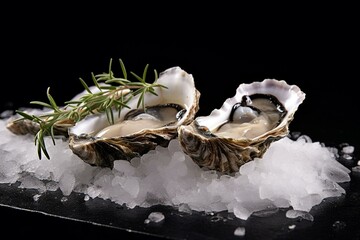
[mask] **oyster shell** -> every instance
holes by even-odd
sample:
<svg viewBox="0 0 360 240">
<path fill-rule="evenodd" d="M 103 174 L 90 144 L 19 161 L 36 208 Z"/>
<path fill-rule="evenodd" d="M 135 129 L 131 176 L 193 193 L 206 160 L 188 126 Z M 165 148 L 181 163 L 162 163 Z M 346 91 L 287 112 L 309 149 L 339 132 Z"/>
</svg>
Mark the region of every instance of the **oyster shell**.
<svg viewBox="0 0 360 240">
<path fill-rule="evenodd" d="M 40 128 L 39 124 L 33 121 L 26 119 L 19 121 L 17 120 L 21 117 L 17 114 L 15 114 L 8 119 L 7 122 L 6 128 L 13 133 L 17 135 L 24 135 L 28 134 L 35 135 L 40 129 Z M 70 119 L 66 119 L 54 125 L 54 134 L 57 135 L 61 135 L 67 137 L 68 135 L 68 127 L 74 124 L 73 123 Z M 28 113 L 30 115 L 40 115 L 48 113 L 52 113 L 49 110 L 49 112 L 42 110 L 34 109 L 30 109 L 32 110 L 25 110 L 24 112 Z"/>
<path fill-rule="evenodd" d="M 115 124 L 109 125 L 107 118 L 105 114 L 96 114 L 88 116 L 69 129 L 69 146 L 73 152 L 90 165 L 113 168 L 113 160 L 128 160 L 146 153 L 159 145 L 166 147 L 170 140 L 177 137 L 177 130 L 178 126 L 192 123 L 199 108 L 200 93 L 195 87 L 193 76 L 184 71 L 179 67 L 172 67 L 160 73 L 157 82 L 168 88 L 155 88 L 156 95 L 149 93 L 145 93 L 145 111 L 136 107 L 140 96 L 136 95 L 126 104 L 131 108 L 122 110 L 120 115 L 116 112 Z"/>
<path fill-rule="evenodd" d="M 17 135 L 24 135 L 28 134 L 35 135 L 41 129 L 38 123 L 28 119 L 24 119 L 18 114 L 12 116 L 7 120 L 7 124 L 6 126 L 8 130 Z M 54 135 L 60 135 L 68 137 L 68 133 L 69 127 L 73 126 L 74 122 L 69 119 L 65 119 L 54 124 Z M 38 109 L 37 108 L 31 109 L 24 109 L 24 112 L 30 115 L 40 116 L 43 115 L 50 114 L 54 111 L 48 108 Z M 88 93 L 86 89 L 73 97 L 70 101 L 78 100 L 87 93 Z M 97 86 L 90 86 L 89 88 L 92 93 L 98 92 L 99 90 Z M 101 83 L 98 85 L 106 85 Z M 21 119 L 21 121 L 18 120 Z"/>
<path fill-rule="evenodd" d="M 262 157 L 271 143 L 284 137 L 289 133 L 288 126 L 293 119 L 296 111 L 305 98 L 305 94 L 297 85 L 288 85 L 284 80 L 266 79 L 261 82 L 254 82 L 250 84 L 242 84 L 237 88 L 235 96 L 226 100 L 220 109 L 213 110 L 210 115 L 198 117 L 190 124 L 186 126 L 180 126 L 178 129 L 178 137 L 183 150 L 188 155 L 196 162 L 199 166 L 225 173 L 230 173 L 238 171 L 241 165 L 258 157 Z"/>
</svg>

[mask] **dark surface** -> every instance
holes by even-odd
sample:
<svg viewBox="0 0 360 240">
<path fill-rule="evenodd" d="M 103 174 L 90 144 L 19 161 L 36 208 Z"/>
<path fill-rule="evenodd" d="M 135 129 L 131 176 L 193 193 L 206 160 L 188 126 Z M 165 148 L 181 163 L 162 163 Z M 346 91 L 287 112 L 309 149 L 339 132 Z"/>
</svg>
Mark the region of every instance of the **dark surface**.
<svg viewBox="0 0 360 240">
<path fill-rule="evenodd" d="M 231 19 L 225 23 L 209 23 L 209 30 L 201 24 L 170 23 L 170 29 L 160 24 L 174 17 L 167 13 L 157 22 L 145 18 L 139 26 L 127 24 L 132 20 L 124 16 L 112 19 L 98 17 L 96 13 L 83 10 L 65 11 L 18 11 L 8 9 L 24 19 L 7 25 L 8 19 L 4 19 L 2 51 L 2 92 L 0 99 L 0 110 L 29 107 L 32 100 L 46 101 L 46 90 L 48 86 L 59 105 L 84 89 L 78 80 L 79 76 L 91 84 L 90 72 L 99 73 L 107 71 L 109 59 L 122 59 L 128 70 L 141 74 L 146 64 L 160 72 L 170 67 L 179 66 L 194 76 L 196 85 L 201 93 L 199 115 L 207 115 L 215 108 L 219 108 L 227 97 L 232 97 L 240 83 L 258 81 L 268 78 L 285 79 L 288 83 L 298 85 L 306 94 L 306 99 L 300 106 L 290 127 L 290 131 L 298 131 L 330 146 L 346 143 L 355 146 L 355 160 L 359 159 L 359 140 L 360 127 L 355 116 L 358 111 L 359 95 L 355 85 L 358 79 L 359 54 L 358 39 L 355 35 L 354 26 L 355 18 L 351 13 L 340 17 L 327 11 L 321 15 L 316 12 L 303 12 L 290 18 L 292 14 L 275 18 L 276 14 L 272 14 L 259 24 L 249 25 L 249 20 Z M 237 226 L 245 226 L 246 232 L 245 239 L 360 239 L 360 185 L 358 177 L 352 176 L 352 181 L 344 185 L 348 194 L 338 199 L 329 199 L 312 210 L 314 222 L 285 219 L 285 209 L 265 218 L 252 216 L 246 222 L 224 214 L 221 220 L 215 221 L 213 216 L 195 213 L 189 216 L 181 216 L 169 207 L 158 206 L 148 209 L 137 209 L 129 210 L 105 201 L 97 200 L 83 201 L 83 196 L 72 194 L 67 202 L 61 202 L 59 193 L 46 193 L 37 203 L 32 200 L 33 192 L 6 185 L 0 185 L 0 212 L 2 233 L 14 233 L 11 227 L 15 226 L 17 236 L 39 235 L 46 229 L 60 237 L 95 237 L 131 239 L 238 239 L 232 234 Z M 167 219 L 162 224 L 145 225 L 144 220 L 150 212 L 157 210 L 162 211 Z M 353 161 L 344 164 L 350 167 L 354 165 Z M 294 231 L 287 227 L 296 224 Z"/>
</svg>

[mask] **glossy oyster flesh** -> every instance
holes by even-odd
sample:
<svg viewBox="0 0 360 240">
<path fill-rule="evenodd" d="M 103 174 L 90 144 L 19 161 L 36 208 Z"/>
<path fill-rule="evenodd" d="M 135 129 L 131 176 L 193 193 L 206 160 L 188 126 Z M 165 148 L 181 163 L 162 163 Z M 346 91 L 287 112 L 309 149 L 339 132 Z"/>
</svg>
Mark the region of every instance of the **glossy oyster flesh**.
<svg viewBox="0 0 360 240">
<path fill-rule="evenodd" d="M 195 87 L 193 76 L 184 71 L 179 67 L 172 67 L 159 74 L 158 83 L 167 87 L 165 88 L 155 88 L 156 95 L 147 92 L 144 97 L 145 101 L 145 108 L 138 108 L 137 105 L 140 95 L 136 95 L 126 104 L 130 107 L 122 109 L 121 114 L 114 112 L 115 120 L 115 124 L 110 125 L 105 114 L 96 114 L 88 116 L 69 129 L 69 145 L 73 152 L 86 162 L 92 165 L 104 167 L 113 167 L 113 160 L 129 160 L 135 157 L 144 154 L 158 146 L 167 146 L 170 140 L 177 137 L 177 130 L 178 126 L 190 124 L 193 121 L 199 108 L 199 103 L 200 93 Z"/>
<path fill-rule="evenodd" d="M 242 84 L 237 88 L 235 96 L 226 100 L 221 108 L 213 110 L 210 115 L 198 117 L 188 126 L 180 126 L 178 130 L 178 135 L 180 143 L 185 153 L 189 155 L 199 166 L 225 173 L 230 173 L 237 172 L 241 165 L 258 157 L 262 157 L 265 152 L 271 143 L 284 137 L 289 133 L 289 124 L 293 119 L 296 111 L 305 98 L 305 94 L 295 85 L 288 85 L 284 80 L 266 79 L 261 82 L 254 82 L 250 84 Z"/>
</svg>

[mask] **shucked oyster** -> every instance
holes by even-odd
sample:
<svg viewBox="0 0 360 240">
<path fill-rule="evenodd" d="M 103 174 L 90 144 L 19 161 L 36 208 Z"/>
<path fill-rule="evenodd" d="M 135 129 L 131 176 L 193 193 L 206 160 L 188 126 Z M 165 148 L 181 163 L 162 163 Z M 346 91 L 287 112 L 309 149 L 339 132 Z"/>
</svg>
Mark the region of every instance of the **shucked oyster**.
<svg viewBox="0 0 360 240">
<path fill-rule="evenodd" d="M 178 127 L 179 140 L 184 151 L 200 166 L 226 173 L 230 173 L 238 171 L 241 165 L 257 157 L 262 157 L 265 152 L 271 143 L 284 137 L 289 133 L 288 127 L 293 118 L 296 111 L 305 98 L 305 94 L 295 85 L 288 85 L 285 81 L 281 81 L 273 79 L 266 79 L 261 82 L 256 82 L 249 84 L 241 84 L 237 89 L 235 96 L 226 100 L 221 108 L 213 110 L 209 116 L 197 117 L 190 125 Z"/>
<path fill-rule="evenodd" d="M 177 130 L 178 126 L 188 124 L 192 122 L 199 108 L 198 103 L 199 103 L 200 93 L 195 87 L 193 76 L 178 67 L 172 67 L 159 74 L 158 83 L 168 88 L 155 88 L 156 95 L 149 93 L 145 93 L 145 109 L 136 107 L 140 96 L 136 95 L 127 104 L 129 108 L 124 108 L 119 116 L 114 112 L 115 124 L 110 125 L 105 114 L 98 114 L 90 115 L 79 122 L 73 127 L 69 129 L 69 145 L 73 152 L 86 162 L 92 165 L 104 167 L 113 167 L 113 160 L 124 159 L 129 160 L 134 157 L 139 156 L 153 149 L 158 145 L 167 146 L 170 140 L 177 137 Z"/>
</svg>

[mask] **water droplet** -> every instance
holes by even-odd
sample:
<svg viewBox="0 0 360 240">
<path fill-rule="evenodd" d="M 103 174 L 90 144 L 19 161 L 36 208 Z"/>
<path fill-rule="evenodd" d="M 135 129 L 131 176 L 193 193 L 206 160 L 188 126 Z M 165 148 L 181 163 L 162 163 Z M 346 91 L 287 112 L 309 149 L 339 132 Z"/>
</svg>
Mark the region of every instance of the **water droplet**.
<svg viewBox="0 0 360 240">
<path fill-rule="evenodd" d="M 289 225 L 288 227 L 291 231 L 292 230 L 296 228 L 296 225 L 294 223 L 293 225 Z"/>
<path fill-rule="evenodd" d="M 41 195 L 42 194 L 37 194 L 33 196 L 34 201 L 38 201 Z"/>
</svg>

